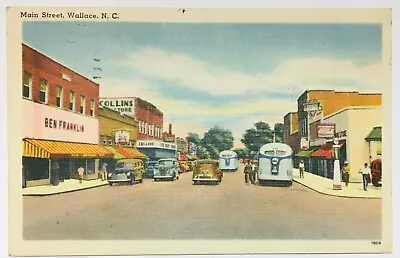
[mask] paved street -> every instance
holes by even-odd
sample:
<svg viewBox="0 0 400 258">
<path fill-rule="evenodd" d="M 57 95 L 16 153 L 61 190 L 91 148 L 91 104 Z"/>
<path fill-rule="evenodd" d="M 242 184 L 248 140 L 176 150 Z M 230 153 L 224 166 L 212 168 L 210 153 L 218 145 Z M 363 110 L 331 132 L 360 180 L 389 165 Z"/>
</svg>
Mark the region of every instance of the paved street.
<svg viewBox="0 0 400 258">
<path fill-rule="evenodd" d="M 190 173 L 183 174 L 179 180 L 172 182 L 155 182 L 146 179 L 143 184 L 105 186 L 82 191 L 42 197 L 24 196 L 24 238 L 29 240 L 42 239 L 50 240 L 61 239 L 87 239 L 91 240 L 102 239 L 230 239 L 368 239 L 375 240 L 380 239 L 381 226 L 381 199 L 358 199 L 327 196 L 315 192 L 296 183 L 291 188 L 270 187 L 244 184 L 241 163 L 240 171 L 232 173 L 225 173 L 221 185 L 192 185 Z"/>
</svg>

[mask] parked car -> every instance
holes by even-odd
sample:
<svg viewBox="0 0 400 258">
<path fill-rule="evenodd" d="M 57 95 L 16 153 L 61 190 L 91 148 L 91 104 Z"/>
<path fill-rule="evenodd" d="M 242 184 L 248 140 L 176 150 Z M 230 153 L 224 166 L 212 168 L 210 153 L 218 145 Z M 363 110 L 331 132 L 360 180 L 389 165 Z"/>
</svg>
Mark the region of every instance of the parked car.
<svg viewBox="0 0 400 258">
<path fill-rule="evenodd" d="M 214 182 L 218 184 L 222 181 L 223 173 L 219 167 L 219 160 L 205 159 L 203 160 L 199 160 L 196 165 L 193 171 L 192 180 L 194 184 L 196 184 L 202 182 Z"/>
<path fill-rule="evenodd" d="M 145 171 L 145 177 L 148 178 L 153 178 L 154 174 L 154 171 L 155 169 L 158 165 L 158 161 L 149 161 L 147 164 Z"/>
<path fill-rule="evenodd" d="M 382 178 L 382 163 L 381 159 L 376 159 L 372 161 L 370 166 L 371 170 L 371 183 L 375 186 L 382 186 L 381 180 Z"/>
<path fill-rule="evenodd" d="M 126 182 L 130 182 L 128 183 L 133 184 L 136 182 L 142 183 L 143 181 L 144 169 L 144 165 L 142 160 L 138 159 L 122 159 L 117 162 L 114 170 L 108 174 L 108 181 L 110 186 L 114 184 L 115 183 Z"/>
<path fill-rule="evenodd" d="M 175 159 L 169 158 L 171 159 L 160 159 L 158 162 L 158 166 L 154 169 L 154 173 L 153 177 L 154 181 L 156 181 L 160 179 L 168 179 L 172 181 L 176 179 L 179 179 L 179 172 L 178 161 Z"/>
</svg>

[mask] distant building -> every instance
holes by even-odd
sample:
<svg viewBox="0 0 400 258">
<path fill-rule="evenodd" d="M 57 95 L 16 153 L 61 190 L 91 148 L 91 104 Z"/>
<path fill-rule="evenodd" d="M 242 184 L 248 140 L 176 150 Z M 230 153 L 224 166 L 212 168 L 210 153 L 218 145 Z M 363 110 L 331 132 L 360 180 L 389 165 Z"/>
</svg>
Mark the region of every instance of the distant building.
<svg viewBox="0 0 400 258">
<path fill-rule="evenodd" d="M 166 142 L 175 142 L 175 134 L 172 133 L 172 124 L 169 124 L 168 131 L 169 132 L 164 132 L 163 135 L 163 140 Z"/>
<path fill-rule="evenodd" d="M 178 150 L 179 151 L 182 153 L 188 153 L 189 149 L 188 148 L 188 143 L 185 139 L 180 137 L 176 137 L 176 142 Z"/>
</svg>

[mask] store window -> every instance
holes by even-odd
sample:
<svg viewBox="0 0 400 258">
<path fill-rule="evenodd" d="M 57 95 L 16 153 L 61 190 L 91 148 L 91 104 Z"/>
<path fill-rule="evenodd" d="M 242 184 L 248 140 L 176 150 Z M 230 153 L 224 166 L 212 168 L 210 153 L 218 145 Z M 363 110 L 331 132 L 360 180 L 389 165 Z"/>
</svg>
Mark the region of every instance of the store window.
<svg viewBox="0 0 400 258">
<path fill-rule="evenodd" d="M 63 96 L 63 88 L 60 86 L 56 86 L 57 93 L 56 94 L 56 106 L 60 108 L 62 108 Z"/>
<path fill-rule="evenodd" d="M 93 117 L 94 117 L 95 113 L 94 114 L 95 108 L 95 100 L 93 99 L 91 99 L 90 110 L 90 116 Z"/>
<path fill-rule="evenodd" d="M 81 95 L 80 102 L 80 112 L 81 114 L 85 114 L 86 99 L 85 96 Z"/>
<path fill-rule="evenodd" d="M 75 109 L 75 95 L 74 91 L 70 91 L 70 95 L 69 106 L 69 110 L 74 111 Z"/>
<path fill-rule="evenodd" d="M 32 75 L 29 73 L 25 71 L 24 70 L 23 81 L 23 97 L 31 99 L 32 83 Z"/>
<path fill-rule="evenodd" d="M 32 158 L 28 158 L 24 157 L 23 160 L 23 166 L 25 175 L 25 179 L 28 181 L 41 180 L 45 179 L 49 179 L 49 163 L 48 159 Z"/>
<path fill-rule="evenodd" d="M 82 166 L 84 169 L 84 174 L 88 173 L 87 172 L 86 165 L 86 159 L 71 159 L 71 168 L 74 180 L 79 178 L 78 172 L 78 168 Z"/>
<path fill-rule="evenodd" d="M 48 84 L 47 80 L 41 78 L 40 81 L 40 89 L 39 100 L 42 104 L 43 103 L 47 104 L 47 96 L 48 88 Z"/>
<path fill-rule="evenodd" d="M 85 170 L 86 172 L 86 174 L 94 174 L 95 172 L 95 159 L 87 159 L 86 162 L 87 160 L 87 165 Z"/>
</svg>

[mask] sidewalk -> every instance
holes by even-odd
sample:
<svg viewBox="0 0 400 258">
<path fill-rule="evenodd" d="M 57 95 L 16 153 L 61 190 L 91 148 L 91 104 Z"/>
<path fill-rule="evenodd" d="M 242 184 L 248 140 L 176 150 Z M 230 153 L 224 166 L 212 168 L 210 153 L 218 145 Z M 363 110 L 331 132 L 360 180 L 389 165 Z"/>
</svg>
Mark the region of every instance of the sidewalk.
<svg viewBox="0 0 400 258">
<path fill-rule="evenodd" d="M 326 178 L 307 172 L 304 173 L 304 178 L 299 178 L 299 169 L 293 169 L 293 180 L 317 192 L 328 195 L 341 197 L 354 198 L 364 198 L 377 199 L 382 198 L 382 187 L 375 187 L 370 184 L 368 186 L 368 191 L 364 191 L 363 188 L 362 183 L 349 183 L 347 187 L 342 181 L 342 190 L 333 190 L 333 180 Z"/>
<path fill-rule="evenodd" d="M 84 181 L 81 183 L 79 183 L 79 180 L 74 179 L 70 179 L 60 183 L 56 186 L 50 185 L 36 186 L 23 188 L 22 191 L 23 196 L 42 196 L 51 195 L 69 192 L 77 191 L 101 186 L 108 185 L 108 181 L 101 181 L 101 179 Z"/>
</svg>

